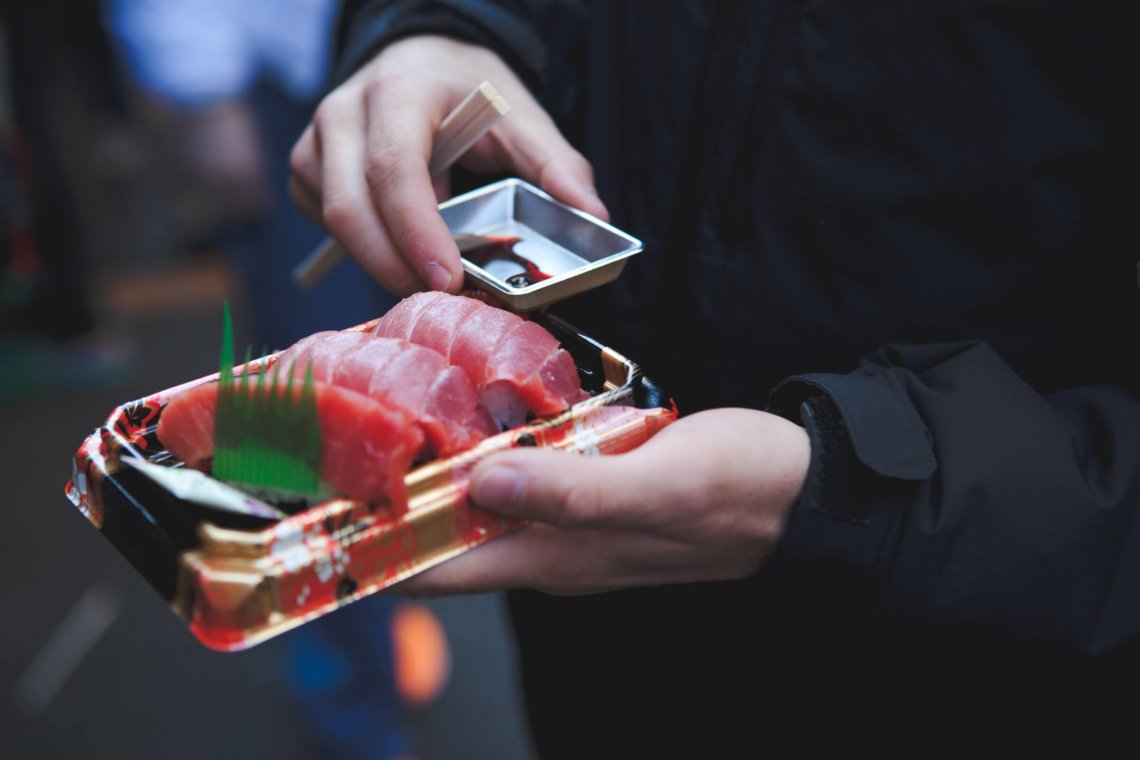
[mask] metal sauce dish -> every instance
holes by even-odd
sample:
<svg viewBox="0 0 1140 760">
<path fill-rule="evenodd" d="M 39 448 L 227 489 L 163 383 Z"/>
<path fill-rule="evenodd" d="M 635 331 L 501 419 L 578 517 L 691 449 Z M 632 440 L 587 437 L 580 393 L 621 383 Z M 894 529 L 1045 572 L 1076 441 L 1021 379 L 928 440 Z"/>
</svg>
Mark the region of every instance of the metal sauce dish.
<svg viewBox="0 0 1140 760">
<path fill-rule="evenodd" d="M 628 259 L 643 249 L 641 241 L 591 215 L 559 202 L 538 188 L 520 179 L 510 178 L 456 197 L 440 205 L 440 213 L 453 234 L 519 238 L 510 248 L 510 256 L 492 256 L 476 263 L 466 252 L 462 262 L 468 278 L 475 281 L 481 289 L 488 290 L 512 310 L 520 312 L 534 311 L 584 291 L 609 283 L 619 276 Z"/>
</svg>

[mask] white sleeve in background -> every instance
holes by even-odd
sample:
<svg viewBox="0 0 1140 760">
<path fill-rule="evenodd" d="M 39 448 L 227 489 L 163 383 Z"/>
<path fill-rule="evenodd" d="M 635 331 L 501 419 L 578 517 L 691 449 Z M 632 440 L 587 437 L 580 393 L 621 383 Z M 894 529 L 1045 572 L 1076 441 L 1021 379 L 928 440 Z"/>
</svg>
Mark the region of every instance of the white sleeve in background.
<svg viewBox="0 0 1140 760">
<path fill-rule="evenodd" d="M 131 75 L 142 89 L 179 106 L 193 107 L 243 95 L 258 77 L 257 55 L 242 19 L 247 0 L 108 0 L 108 26 L 113 36 L 118 40 Z"/>
<path fill-rule="evenodd" d="M 337 0 L 108 0 L 108 27 L 120 46 L 127 66 L 139 87 L 179 106 L 192 107 L 244 95 L 258 79 L 265 76 L 297 100 L 310 100 L 318 94 L 326 76 L 331 48 L 331 36 L 338 6 Z"/>
<path fill-rule="evenodd" d="M 240 6 L 250 37 L 255 40 L 262 73 L 271 78 L 288 94 L 300 101 L 310 101 L 319 94 L 325 82 L 331 55 L 333 31 L 339 5 L 338 0 L 235 0 L 234 4 Z"/>
</svg>

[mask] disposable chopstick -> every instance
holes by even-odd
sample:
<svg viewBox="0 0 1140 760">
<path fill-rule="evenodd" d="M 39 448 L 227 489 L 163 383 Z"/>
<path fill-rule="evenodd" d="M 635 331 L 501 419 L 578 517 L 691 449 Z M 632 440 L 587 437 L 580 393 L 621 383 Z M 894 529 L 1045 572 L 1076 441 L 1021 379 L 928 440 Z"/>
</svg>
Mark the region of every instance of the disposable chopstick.
<svg viewBox="0 0 1140 760">
<path fill-rule="evenodd" d="M 483 82 L 470 93 L 441 123 L 429 164 L 429 172 L 433 177 L 446 170 L 466 152 L 495 122 L 510 110 L 506 102 L 489 83 Z"/>
<path fill-rule="evenodd" d="M 447 170 L 500 119 L 509 112 L 510 106 L 489 82 L 483 81 L 442 121 L 434 143 L 429 162 L 429 173 L 434 177 Z M 295 267 L 292 274 L 294 281 L 304 289 L 311 288 L 325 276 L 346 254 L 345 250 L 334 238 L 328 238 Z"/>
</svg>

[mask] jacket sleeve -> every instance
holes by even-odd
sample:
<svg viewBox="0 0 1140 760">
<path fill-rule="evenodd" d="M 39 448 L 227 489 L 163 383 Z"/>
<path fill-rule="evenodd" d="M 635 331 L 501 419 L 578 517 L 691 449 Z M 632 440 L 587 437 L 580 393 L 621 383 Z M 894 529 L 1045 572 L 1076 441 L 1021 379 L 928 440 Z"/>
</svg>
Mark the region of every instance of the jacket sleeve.
<svg viewBox="0 0 1140 760">
<path fill-rule="evenodd" d="M 496 52 L 520 77 L 547 109 L 557 116 L 567 111 L 574 98 L 574 80 L 566 61 L 570 50 L 579 40 L 584 27 L 584 12 L 578 4 L 569 0 L 347 0 L 342 10 L 337 33 L 337 64 L 333 69 L 332 84 L 338 84 L 367 62 L 384 46 L 403 38 L 419 34 L 437 34 L 484 46 Z"/>
<path fill-rule="evenodd" d="M 960 644 L 1004 642 L 1012 650 L 1096 655 L 1117 651 L 1140 636 L 1140 398 L 1135 383 L 1083 387 L 1042 396 L 1020 378 L 987 343 L 931 346 L 886 346 L 850 375 L 815 374 L 791 378 L 772 391 L 770 410 L 791 418 L 800 417 L 812 435 L 814 452 L 808 479 L 773 561 L 777 572 L 800 581 L 808 595 L 866 613 L 914 647 L 934 636 Z"/>
</svg>

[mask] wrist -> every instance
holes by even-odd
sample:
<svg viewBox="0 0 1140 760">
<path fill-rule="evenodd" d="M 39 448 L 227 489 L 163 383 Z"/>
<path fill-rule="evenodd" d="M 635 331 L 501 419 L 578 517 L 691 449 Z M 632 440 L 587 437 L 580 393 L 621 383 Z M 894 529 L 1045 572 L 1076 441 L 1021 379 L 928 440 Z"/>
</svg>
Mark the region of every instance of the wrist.
<svg viewBox="0 0 1140 760">
<path fill-rule="evenodd" d="M 506 65 L 496 53 L 481 44 L 465 41 L 444 35 L 425 33 L 400 38 L 380 49 L 368 65 L 384 69 L 391 68 L 393 73 L 422 72 L 426 70 L 457 70 L 470 76 L 472 72 L 478 76 L 493 68 L 507 70 Z"/>
<path fill-rule="evenodd" d="M 786 426 L 781 444 L 783 467 L 776 482 L 778 486 L 778 503 L 783 506 L 784 519 L 800 498 L 809 481 L 812 463 L 815 458 L 815 445 L 806 427 L 786 420 Z"/>
<path fill-rule="evenodd" d="M 428 46 L 442 52 L 461 50 L 494 61 L 505 70 L 513 72 L 532 91 L 541 90 L 550 62 L 545 42 L 532 26 L 512 12 L 491 3 L 468 4 L 461 11 L 444 4 L 424 4 L 409 0 L 394 0 L 383 4 L 370 4 L 356 14 L 341 20 L 338 61 L 331 83 L 341 83 L 367 65 L 401 47 L 407 48 Z M 430 58 L 426 61 L 420 56 L 421 68 L 413 73 L 453 71 L 461 75 L 473 73 L 460 62 Z M 494 85 L 500 88 L 498 73 Z"/>
</svg>

